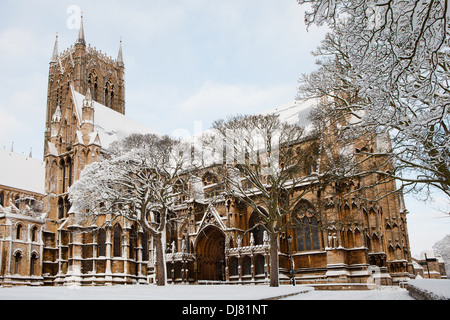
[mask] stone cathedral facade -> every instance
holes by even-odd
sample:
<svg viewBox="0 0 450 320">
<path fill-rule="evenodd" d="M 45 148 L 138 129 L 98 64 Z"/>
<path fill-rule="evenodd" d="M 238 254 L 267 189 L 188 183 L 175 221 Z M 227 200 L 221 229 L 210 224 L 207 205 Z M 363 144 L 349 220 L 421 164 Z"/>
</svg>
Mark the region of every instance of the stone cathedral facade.
<svg viewBox="0 0 450 320">
<path fill-rule="evenodd" d="M 106 215 L 94 225 L 80 225 L 74 219 L 68 196 L 68 189 L 79 177 L 85 166 L 100 159 L 111 142 L 133 133 L 154 133 L 125 115 L 125 68 L 121 43 L 116 60 L 85 43 L 83 21 L 75 45 L 59 53 L 57 37 L 49 68 L 44 154 L 45 178 L 45 192 L 33 197 L 43 205 L 29 207 L 28 213 L 18 210 L 8 213 L 5 206 L 0 208 L 0 220 L 3 224 L 0 278 L 2 285 L 98 285 L 152 283 L 155 265 L 152 238 L 126 218 L 107 223 L 112 218 Z M 407 213 L 401 195 L 393 194 L 376 202 L 341 196 L 338 191 L 355 187 L 350 183 L 345 185 L 331 185 L 325 190 L 314 189 L 299 203 L 290 218 L 305 222 L 302 227 L 289 229 L 279 237 L 279 258 L 281 281 L 287 283 L 293 275 L 298 283 L 326 284 L 331 283 L 365 283 L 376 278 L 383 284 L 395 284 L 413 276 L 406 218 Z M 269 271 L 269 242 L 256 214 L 238 200 L 224 195 L 223 183 L 213 168 L 207 168 L 199 175 L 195 188 L 201 190 L 201 197 L 186 194 L 181 198 L 175 210 L 177 214 L 186 216 L 185 223 L 169 225 L 166 235 L 166 255 L 167 277 L 169 283 L 268 283 Z M 395 183 L 375 187 L 380 193 L 394 191 Z M 367 147 L 376 149 L 382 145 L 375 138 Z M 312 176 L 319 169 L 314 165 L 303 174 Z M 299 114 L 306 112 L 302 106 L 294 104 L 288 108 L 298 107 Z M 27 247 L 35 249 L 18 251 L 13 248 Z M 332 226 L 329 221 L 341 221 Z"/>
</svg>

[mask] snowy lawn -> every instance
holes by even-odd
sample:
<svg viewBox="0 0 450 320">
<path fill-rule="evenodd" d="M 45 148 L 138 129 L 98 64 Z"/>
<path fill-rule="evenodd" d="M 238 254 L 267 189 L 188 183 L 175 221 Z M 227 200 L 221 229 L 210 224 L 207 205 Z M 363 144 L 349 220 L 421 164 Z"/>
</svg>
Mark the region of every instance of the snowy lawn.
<svg viewBox="0 0 450 320">
<path fill-rule="evenodd" d="M 258 300 L 286 296 L 285 300 L 412 300 L 407 290 L 396 287 L 384 287 L 380 289 L 363 291 L 314 291 L 312 287 L 300 286 L 282 286 L 278 288 L 271 288 L 267 286 L 253 286 L 249 285 L 243 286 L 224 285 L 210 286 L 199 286 L 169 285 L 165 287 L 150 286 L 131 286 L 91 287 L 28 287 L 0 288 L 0 300 Z M 292 296 L 288 296 L 299 292 L 303 292 Z"/>
<path fill-rule="evenodd" d="M 208 286 L 204 285 L 198 286 L 172 285 L 168 285 L 164 287 L 159 287 L 152 285 L 145 286 L 141 285 L 130 285 L 128 286 L 110 286 L 88 287 L 26 287 L 0 288 L 0 300 L 255 300 L 266 299 L 294 294 L 301 292 L 313 291 L 313 288 L 300 286 L 281 286 L 277 288 L 271 288 L 268 286 L 249 286 L 220 285 Z"/>
</svg>

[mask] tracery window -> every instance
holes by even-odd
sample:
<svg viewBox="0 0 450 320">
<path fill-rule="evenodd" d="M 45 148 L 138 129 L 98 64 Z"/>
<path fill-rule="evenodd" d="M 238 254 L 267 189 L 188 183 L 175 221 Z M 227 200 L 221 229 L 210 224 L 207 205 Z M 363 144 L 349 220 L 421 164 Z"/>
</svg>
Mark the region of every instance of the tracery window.
<svg viewBox="0 0 450 320">
<path fill-rule="evenodd" d="M 297 246 L 297 251 L 307 251 L 316 250 L 320 249 L 320 235 L 319 237 L 320 228 L 319 221 L 313 206 L 310 203 L 302 201 L 296 206 L 294 214 L 295 230 Z"/>
<path fill-rule="evenodd" d="M 220 195 L 223 191 L 223 186 L 222 184 L 218 179 L 216 175 L 210 172 L 208 172 L 203 176 L 202 181 L 204 186 L 205 198 L 212 198 Z"/>
<path fill-rule="evenodd" d="M 14 256 L 14 274 L 19 274 L 20 266 L 20 264 L 22 256 L 20 252 L 17 252 Z"/>
<path fill-rule="evenodd" d="M 66 197 L 64 201 L 64 216 L 67 217 L 70 211 L 71 205 L 68 197 Z"/>
<path fill-rule="evenodd" d="M 120 226 L 116 226 L 115 230 L 114 228 L 113 243 L 113 253 L 114 257 L 121 257 L 122 255 L 122 233 L 121 228 Z"/>
<path fill-rule="evenodd" d="M 100 229 L 98 232 L 97 240 L 98 246 L 98 251 L 97 255 L 98 257 L 102 257 L 106 256 L 106 232 L 104 229 Z"/>
<path fill-rule="evenodd" d="M 142 253 L 142 260 L 144 261 L 148 261 L 149 259 L 148 241 L 147 232 L 146 234 L 145 232 L 141 234 Z"/>
<path fill-rule="evenodd" d="M 264 232 L 265 228 L 264 227 L 261 223 L 261 217 L 259 213 L 255 211 L 254 211 L 250 217 L 249 222 L 249 230 L 251 230 L 251 234 L 253 234 L 254 242 L 255 245 L 262 245 L 264 240 Z"/>
<path fill-rule="evenodd" d="M 20 224 L 18 224 L 16 230 L 16 240 L 21 240 L 22 236 L 22 225 Z"/>
<path fill-rule="evenodd" d="M 62 178 L 61 185 L 61 193 L 65 193 L 66 187 L 66 168 L 65 161 L 62 159 L 60 163 L 61 177 Z"/>
<path fill-rule="evenodd" d="M 63 198 L 59 198 L 58 203 L 58 220 L 64 218 L 64 202 Z"/>
<path fill-rule="evenodd" d="M 38 259 L 36 253 L 33 253 L 30 258 L 30 275 L 32 276 L 36 273 L 34 272 L 38 269 L 36 267 Z"/>
<path fill-rule="evenodd" d="M 255 258 L 255 263 L 254 261 L 255 267 L 255 274 L 258 275 L 264 274 L 265 272 L 264 268 L 265 264 L 265 260 L 263 255 L 257 255 Z"/>
<path fill-rule="evenodd" d="M 88 84 L 90 88 L 91 92 L 91 96 L 94 101 L 97 101 L 98 83 L 98 78 L 97 76 L 94 72 L 90 74 L 88 80 Z"/>
<path fill-rule="evenodd" d="M 238 259 L 235 257 L 231 257 L 229 260 L 229 270 L 230 276 L 237 276 L 238 274 Z"/>
<path fill-rule="evenodd" d="M 247 275 L 251 275 L 251 258 L 249 256 L 245 256 L 242 261 L 242 274 L 243 276 Z"/>
<path fill-rule="evenodd" d="M 31 240 L 32 242 L 36 242 L 37 240 L 37 228 L 38 227 L 34 226 L 31 231 Z"/>
<path fill-rule="evenodd" d="M 138 234 L 137 234 L 135 226 L 133 225 L 129 231 L 128 233 L 129 241 L 129 259 L 136 259 L 137 257 L 136 251 L 137 249 L 137 238 Z"/>
<path fill-rule="evenodd" d="M 203 186 L 205 186 L 205 187 L 209 185 L 216 184 L 218 183 L 218 180 L 216 176 L 209 172 L 204 175 L 202 180 L 203 182 Z"/>
</svg>

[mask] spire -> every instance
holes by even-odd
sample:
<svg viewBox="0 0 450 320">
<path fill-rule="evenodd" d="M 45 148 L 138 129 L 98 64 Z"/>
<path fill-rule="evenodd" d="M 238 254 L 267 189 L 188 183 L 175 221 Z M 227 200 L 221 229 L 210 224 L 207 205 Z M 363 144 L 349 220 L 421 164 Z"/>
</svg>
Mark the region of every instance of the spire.
<svg viewBox="0 0 450 320">
<path fill-rule="evenodd" d="M 86 44 L 85 39 L 84 30 L 83 19 L 83 15 L 81 14 L 80 28 L 79 31 L 77 42 L 77 44 Z"/>
<path fill-rule="evenodd" d="M 51 62 L 57 62 L 58 54 L 59 56 L 58 43 L 58 33 L 56 33 L 56 38 L 53 52 L 51 60 Z"/>
<path fill-rule="evenodd" d="M 122 42 L 122 38 L 120 41 L 119 53 L 118 54 L 117 63 L 119 67 L 124 67 L 123 53 Z"/>
</svg>

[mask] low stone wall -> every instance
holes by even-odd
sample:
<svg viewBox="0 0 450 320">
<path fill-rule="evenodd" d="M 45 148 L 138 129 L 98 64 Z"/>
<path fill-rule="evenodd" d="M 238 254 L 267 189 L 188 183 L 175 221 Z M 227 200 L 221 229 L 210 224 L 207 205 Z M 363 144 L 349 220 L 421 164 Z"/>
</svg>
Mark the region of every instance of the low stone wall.
<svg viewBox="0 0 450 320">
<path fill-rule="evenodd" d="M 410 296 L 417 300 L 450 300 L 450 280 L 424 279 L 419 280 L 412 280 L 408 282 L 408 289 Z"/>
</svg>

